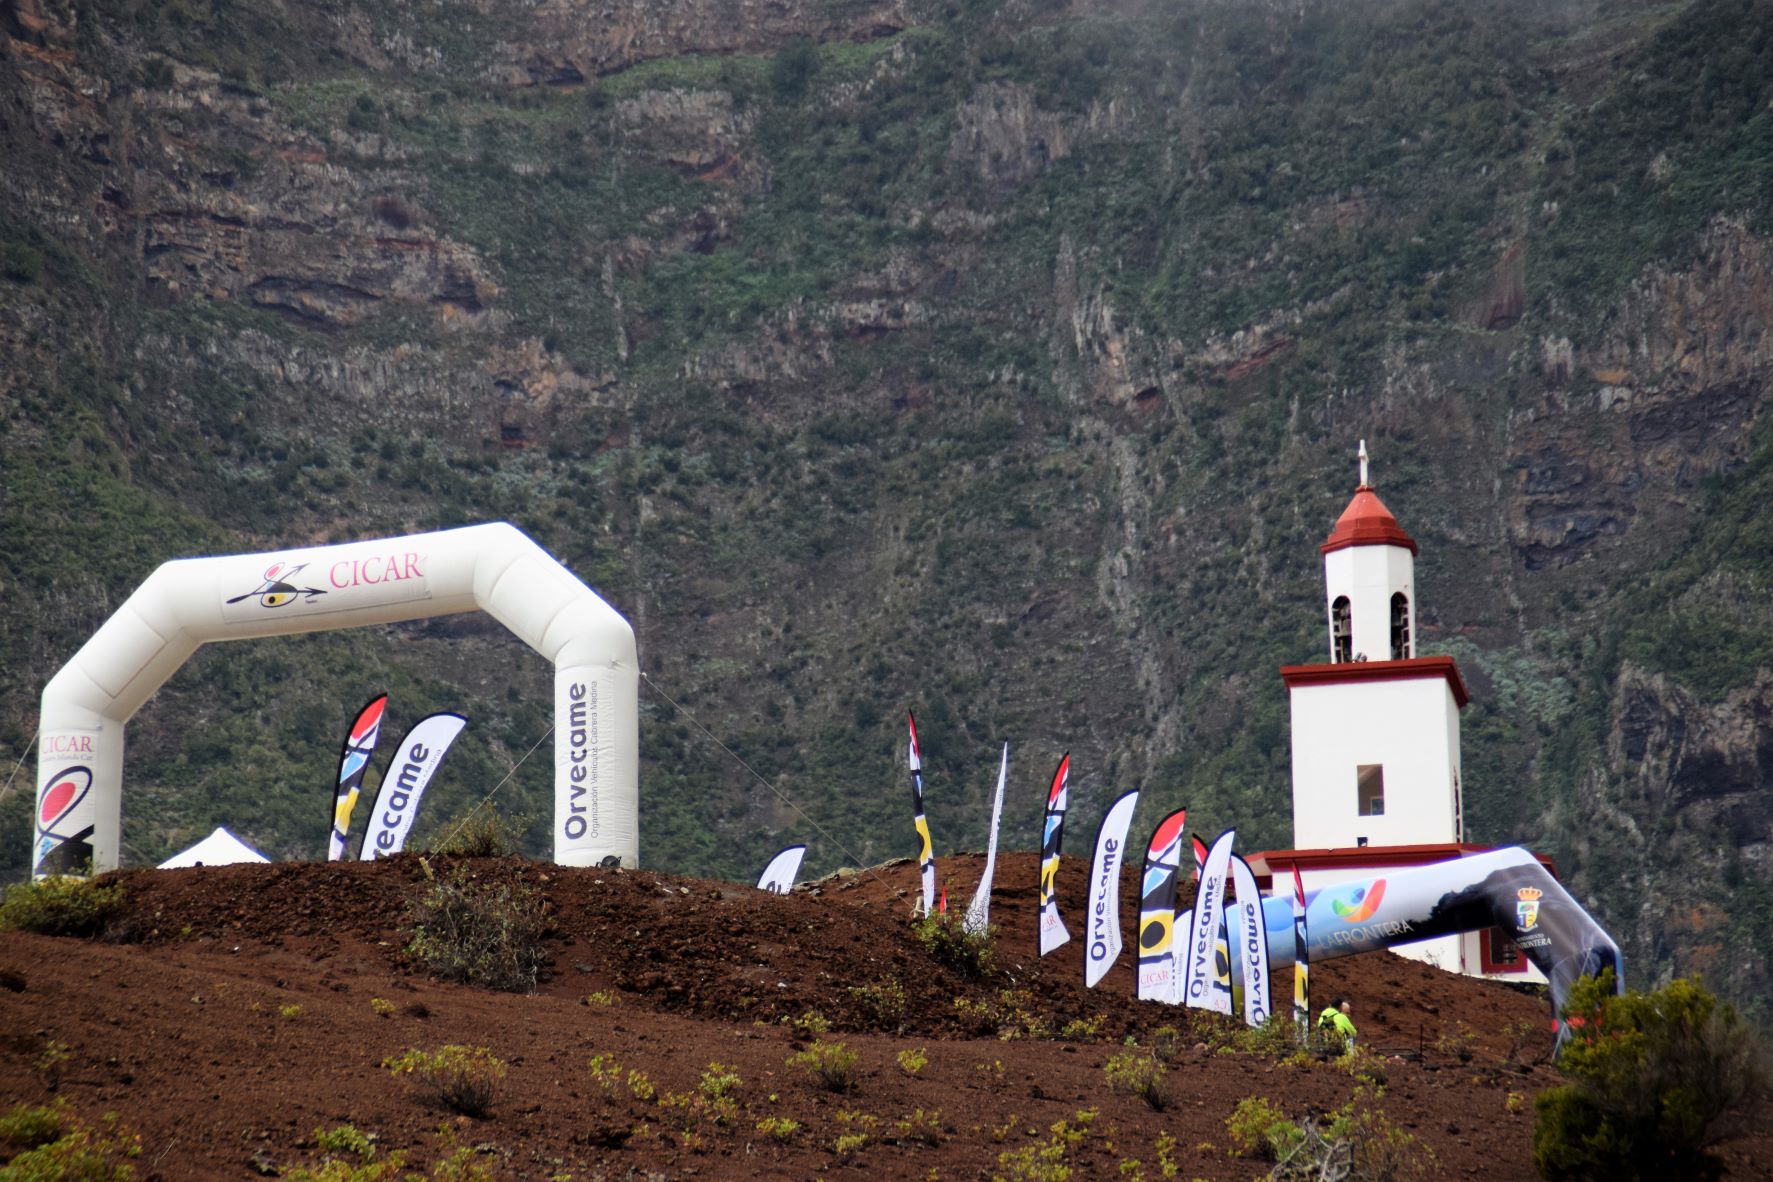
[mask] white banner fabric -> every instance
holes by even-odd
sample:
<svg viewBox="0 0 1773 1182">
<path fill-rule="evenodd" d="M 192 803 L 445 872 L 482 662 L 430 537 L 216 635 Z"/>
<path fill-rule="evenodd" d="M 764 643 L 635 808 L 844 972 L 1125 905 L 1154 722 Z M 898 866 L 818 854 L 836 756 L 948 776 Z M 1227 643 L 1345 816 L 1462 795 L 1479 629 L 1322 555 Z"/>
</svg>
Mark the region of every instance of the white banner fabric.
<svg viewBox="0 0 1773 1182">
<path fill-rule="evenodd" d="M 803 843 L 784 848 L 772 857 L 757 881 L 757 888 L 775 894 L 788 894 L 793 888 L 807 847 Z"/>
<path fill-rule="evenodd" d="M 443 711 L 421 719 L 404 736 L 384 774 L 359 853 L 360 860 L 371 860 L 401 852 L 410 834 L 423 796 L 454 741 L 467 724 L 467 717 Z"/>
<path fill-rule="evenodd" d="M 1131 790 L 1114 802 L 1105 814 L 1098 831 L 1092 863 L 1088 910 L 1088 937 L 1084 970 L 1086 987 L 1094 987 L 1107 972 L 1122 951 L 1119 888 L 1126 837 L 1138 800 L 1139 790 Z"/>
<path fill-rule="evenodd" d="M 1229 860 L 1236 830 L 1226 830 L 1213 844 L 1202 867 L 1201 876 L 1188 943 L 1183 989 L 1183 1003 L 1191 1007 L 1208 1009 L 1230 1015 L 1231 1011 L 1229 992 L 1216 989 L 1217 975 L 1216 956 L 1219 934 L 1224 918 L 1224 899 Z"/>
<path fill-rule="evenodd" d="M 1270 1017 L 1270 981 L 1267 928 L 1263 910 L 1263 901 L 1253 873 L 1243 857 L 1232 855 L 1231 870 L 1237 897 L 1235 929 L 1232 934 L 1235 953 L 1241 972 L 1244 994 L 1244 1019 L 1249 1026 L 1259 1027 Z"/>
</svg>

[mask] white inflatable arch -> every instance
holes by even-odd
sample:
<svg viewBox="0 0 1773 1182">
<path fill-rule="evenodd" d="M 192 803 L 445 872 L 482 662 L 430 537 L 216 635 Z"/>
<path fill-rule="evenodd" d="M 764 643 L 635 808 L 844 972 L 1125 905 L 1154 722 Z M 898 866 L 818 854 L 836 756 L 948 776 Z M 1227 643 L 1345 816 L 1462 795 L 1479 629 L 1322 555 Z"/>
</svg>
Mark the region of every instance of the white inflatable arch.
<svg viewBox="0 0 1773 1182">
<path fill-rule="evenodd" d="M 32 874 L 111 869 L 119 864 L 124 727 L 130 718 L 203 643 L 372 625 L 478 610 L 485 611 L 554 664 L 554 860 L 565 865 L 595 865 L 614 857 L 632 867 L 638 858 L 638 667 L 633 630 L 621 615 L 517 528 L 502 522 L 428 534 L 259 554 L 170 561 L 156 570 L 45 687 L 42 698 Z"/>
</svg>

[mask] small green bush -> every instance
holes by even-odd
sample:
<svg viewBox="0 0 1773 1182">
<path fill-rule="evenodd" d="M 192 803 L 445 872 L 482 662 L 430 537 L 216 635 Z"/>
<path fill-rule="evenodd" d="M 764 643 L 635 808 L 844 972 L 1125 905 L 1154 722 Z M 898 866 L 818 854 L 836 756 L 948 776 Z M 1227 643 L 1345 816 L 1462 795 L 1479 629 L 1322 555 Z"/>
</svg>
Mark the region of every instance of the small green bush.
<svg viewBox="0 0 1773 1182">
<path fill-rule="evenodd" d="M 35 283 L 41 280 L 44 270 L 44 257 L 40 251 L 26 245 L 0 243 L 0 277 L 18 283 Z"/>
<path fill-rule="evenodd" d="M 968 931 L 963 919 L 950 913 L 933 913 L 916 921 L 913 928 L 915 938 L 933 960 L 967 977 L 978 980 L 990 979 L 996 972 L 996 926 L 990 926 L 979 932 Z"/>
<path fill-rule="evenodd" d="M 1169 1098 L 1166 1080 L 1167 1070 L 1155 1057 L 1131 1051 L 1111 1056 L 1104 1068 L 1104 1074 L 1111 1086 L 1128 1092 L 1142 1100 L 1155 1111 L 1161 1111 L 1167 1106 Z"/>
<path fill-rule="evenodd" d="M 804 1069 L 832 1092 L 843 1093 L 854 1090 L 859 1081 L 858 1056 L 843 1044 L 819 1041 L 803 1051 L 789 1057 L 786 1065 Z"/>
<path fill-rule="evenodd" d="M 1542 1092 L 1535 1100 L 1534 1162 L 1541 1175 L 1551 1180 L 1602 1177 L 1626 1181 L 1657 1178 L 1709 1179 L 1720 1176 L 1723 1165 L 1707 1150 L 1766 1094 L 1768 1078 L 1764 1054 L 1756 1033 L 1732 1009 L 1692 980 L 1678 979 L 1653 992 L 1615 995 L 1610 969 L 1598 979 L 1584 979 L 1573 988 L 1565 1011 L 1573 1032 L 1557 1059 L 1557 1067 L 1571 1082 Z"/>
<path fill-rule="evenodd" d="M 412 934 L 406 948 L 436 977 L 506 991 L 523 993 L 534 988 L 545 959 L 541 941 L 546 929 L 542 900 L 529 888 L 520 884 L 482 882 L 463 867 L 457 867 L 446 879 L 433 876 L 421 896 L 408 907 Z"/>
<path fill-rule="evenodd" d="M 114 1115 L 107 1115 L 98 1129 L 90 1127 L 58 1104 L 48 1107 L 15 1107 L 0 1119 L 0 1141 L 21 1150 L 0 1168 L 0 1182 L 130 1182 L 136 1175 L 130 1160 L 140 1154 L 139 1138 L 122 1130 Z"/>
<path fill-rule="evenodd" d="M 766 1117 L 755 1122 L 757 1131 L 779 1142 L 788 1142 L 793 1136 L 802 1127 L 799 1122 L 787 1117 Z"/>
<path fill-rule="evenodd" d="M 467 812 L 457 814 L 440 824 L 427 848 L 428 853 L 457 857 L 487 858 L 512 856 L 520 853 L 523 834 L 529 818 L 521 816 L 508 817 L 489 807 L 478 807 Z"/>
<path fill-rule="evenodd" d="M 51 876 L 32 882 L 16 884 L 8 888 L 0 902 L 0 929 L 25 931 L 43 935 L 86 937 L 98 934 L 123 908 L 126 901 L 122 884 L 106 884 L 99 880 L 68 876 Z"/>
<path fill-rule="evenodd" d="M 383 1066 L 396 1076 L 409 1076 L 415 1081 L 422 1098 L 469 1117 L 484 1117 L 490 1110 L 500 1082 L 506 1074 L 506 1065 L 486 1048 L 449 1044 L 431 1052 L 414 1048 L 384 1061 Z"/>
<path fill-rule="evenodd" d="M 698 1085 L 698 1090 L 707 1097 L 714 1100 L 730 1098 L 741 1086 L 742 1080 L 735 1067 L 711 1061 L 701 1076 Z"/>
<path fill-rule="evenodd" d="M 902 1024 L 907 1004 L 907 996 L 903 985 L 895 978 L 889 978 L 883 981 L 849 988 L 850 995 L 866 1012 L 874 1026 L 883 1031 L 896 1032 Z"/>
<path fill-rule="evenodd" d="M 1438 1164 L 1432 1151 L 1389 1121 L 1377 1103 L 1382 1091 L 1374 1085 L 1362 1084 L 1351 1101 L 1322 1122 L 1307 1117 L 1289 1130 L 1276 1126 L 1268 1131 L 1276 1162 L 1267 1182 L 1317 1182 L 1332 1177 L 1350 1182 L 1413 1182 L 1433 1176 Z"/>
<path fill-rule="evenodd" d="M 1277 1107 L 1261 1097 L 1248 1097 L 1240 1101 L 1225 1124 L 1235 1152 L 1241 1156 L 1275 1159 L 1299 1140 L 1301 1129 Z"/>
<path fill-rule="evenodd" d="M 58 1099 L 54 1104 L 47 1106 L 18 1105 L 0 1117 L 0 1140 L 11 1146 L 26 1149 L 48 1144 L 59 1139 L 69 1131 L 70 1119 L 62 1102 Z"/>
<path fill-rule="evenodd" d="M 894 1132 L 900 1143 L 913 1142 L 933 1147 L 940 1144 L 943 1134 L 943 1128 L 940 1109 L 926 1110 L 919 1107 L 894 1123 Z"/>
</svg>

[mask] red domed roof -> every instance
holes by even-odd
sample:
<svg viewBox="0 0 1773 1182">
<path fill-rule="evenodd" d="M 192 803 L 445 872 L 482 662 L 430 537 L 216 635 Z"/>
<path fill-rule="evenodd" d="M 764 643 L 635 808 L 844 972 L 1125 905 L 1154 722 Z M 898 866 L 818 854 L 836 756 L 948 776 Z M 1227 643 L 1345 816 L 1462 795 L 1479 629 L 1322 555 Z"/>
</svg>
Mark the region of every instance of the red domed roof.
<svg viewBox="0 0 1773 1182">
<path fill-rule="evenodd" d="M 1394 545 L 1406 548 L 1414 555 L 1419 553 L 1417 545 L 1404 530 L 1369 485 L 1362 484 L 1357 489 L 1351 501 L 1339 518 L 1331 535 L 1320 547 L 1322 553 L 1360 545 Z"/>
</svg>

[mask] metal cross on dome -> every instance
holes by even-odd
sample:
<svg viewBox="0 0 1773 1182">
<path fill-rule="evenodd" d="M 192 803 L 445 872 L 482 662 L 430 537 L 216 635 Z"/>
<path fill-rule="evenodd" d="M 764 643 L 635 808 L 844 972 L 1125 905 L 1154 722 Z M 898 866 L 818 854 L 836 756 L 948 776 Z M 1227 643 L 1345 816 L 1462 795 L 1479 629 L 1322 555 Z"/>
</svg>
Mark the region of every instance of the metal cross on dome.
<svg viewBox="0 0 1773 1182">
<path fill-rule="evenodd" d="M 1368 463 L 1368 455 L 1365 440 L 1361 439 L 1359 445 L 1358 456 L 1360 468 L 1360 475 L 1359 486 L 1364 488 L 1369 486 Z"/>
</svg>

